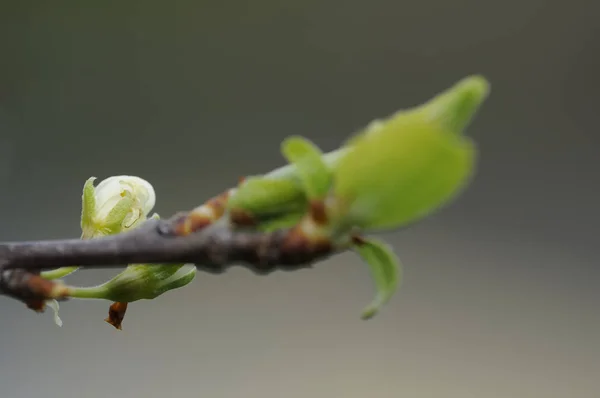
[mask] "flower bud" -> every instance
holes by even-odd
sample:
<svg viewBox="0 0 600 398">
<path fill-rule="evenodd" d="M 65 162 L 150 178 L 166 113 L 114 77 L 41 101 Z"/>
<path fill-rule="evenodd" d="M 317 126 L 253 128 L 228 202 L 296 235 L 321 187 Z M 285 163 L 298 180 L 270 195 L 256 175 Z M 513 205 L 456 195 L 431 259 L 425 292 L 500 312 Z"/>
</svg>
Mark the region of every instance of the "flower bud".
<svg viewBox="0 0 600 398">
<path fill-rule="evenodd" d="M 131 265 L 112 279 L 105 283 L 94 287 L 69 287 L 68 296 L 78 298 L 103 299 L 118 302 L 124 302 L 128 303 L 144 299 L 149 300 L 153 299 L 168 291 L 182 287 L 190 283 L 194 278 L 196 274 L 196 267 L 192 264 L 177 264 L 173 265 Z"/>
<path fill-rule="evenodd" d="M 148 218 L 148 215 L 153 208 L 156 200 L 155 192 L 151 184 L 144 179 L 134 176 L 121 175 L 107 178 L 94 187 L 95 177 L 88 178 L 83 188 L 81 220 L 82 239 L 89 239 L 116 234 L 135 228 Z M 97 287 L 87 288 L 69 287 L 69 295 L 73 297 L 90 298 L 129 297 L 126 301 L 134 301 L 141 298 L 155 297 L 165 291 L 187 284 L 195 276 L 188 271 L 174 275 L 183 265 L 176 265 L 157 272 L 150 266 L 137 265 L 128 267 L 112 281 Z M 56 279 L 65 277 L 79 268 L 75 266 L 61 268 L 54 270 L 42 272 L 41 276 L 46 279 Z M 59 305 L 55 300 L 47 300 L 44 306 L 53 310 L 55 323 L 60 327 L 62 323 L 58 315 Z"/>
<path fill-rule="evenodd" d="M 94 187 L 95 176 L 90 178 L 84 184 L 82 199 L 81 226 L 82 232 L 81 239 L 90 239 L 119 233 L 133 228 L 146 220 L 156 201 L 155 191 L 150 183 L 140 177 L 123 175 L 110 177 L 100 182 L 97 187 Z M 50 280 L 63 278 L 76 271 L 78 267 L 63 267 L 58 269 L 41 272 L 42 277 Z"/>
<path fill-rule="evenodd" d="M 88 179 L 84 187 L 82 216 L 81 225 L 84 239 L 120 233 L 133 228 L 145 220 L 155 204 L 156 198 L 154 189 L 150 183 L 140 177 L 123 175 L 110 177 L 102 181 L 94 188 L 95 177 Z"/>
</svg>

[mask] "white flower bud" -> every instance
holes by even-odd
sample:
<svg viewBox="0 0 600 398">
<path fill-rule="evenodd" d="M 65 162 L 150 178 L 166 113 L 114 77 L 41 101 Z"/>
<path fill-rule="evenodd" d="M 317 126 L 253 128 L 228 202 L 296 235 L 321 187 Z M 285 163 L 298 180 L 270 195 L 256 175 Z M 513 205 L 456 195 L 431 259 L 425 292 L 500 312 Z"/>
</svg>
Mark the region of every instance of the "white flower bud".
<svg viewBox="0 0 600 398">
<path fill-rule="evenodd" d="M 150 211 L 154 208 L 156 200 L 155 191 L 149 182 L 139 177 L 123 175 L 110 177 L 102 181 L 94 188 L 93 183 L 95 178 L 88 179 L 84 188 L 82 220 L 83 238 L 89 238 L 119 233 L 132 228 L 141 222 L 146 220 Z"/>
<path fill-rule="evenodd" d="M 156 199 L 155 192 L 151 184 L 145 180 L 141 178 L 133 176 L 114 176 L 106 179 L 99 183 L 95 189 L 95 195 L 97 210 L 96 217 L 101 220 L 106 218 L 117 204 L 127 193 L 133 196 L 134 202 L 134 206 L 131 212 L 134 213 L 139 212 L 139 216 L 147 216 L 154 207 Z M 127 214 L 131 217 L 133 215 Z"/>
</svg>

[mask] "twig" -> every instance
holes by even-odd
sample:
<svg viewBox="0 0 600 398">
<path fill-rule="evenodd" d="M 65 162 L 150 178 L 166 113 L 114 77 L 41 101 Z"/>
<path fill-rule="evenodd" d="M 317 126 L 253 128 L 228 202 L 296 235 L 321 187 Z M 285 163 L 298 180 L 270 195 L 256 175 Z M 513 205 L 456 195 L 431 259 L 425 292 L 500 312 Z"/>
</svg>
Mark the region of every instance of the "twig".
<svg viewBox="0 0 600 398">
<path fill-rule="evenodd" d="M 295 270 L 309 267 L 316 261 L 326 258 L 341 249 L 333 246 L 328 240 L 311 237 L 304 233 L 301 223 L 295 227 L 267 233 L 237 229 L 224 222 L 218 222 L 192 233 L 183 233 L 179 230 L 180 222 L 189 215 L 181 214 L 167 220 L 148 220 L 138 228 L 125 233 L 89 240 L 73 239 L 7 243 L 0 244 L 0 293 L 16 298 L 26 302 L 38 299 L 61 298 L 59 285 L 33 274 L 43 270 L 75 265 L 91 268 L 109 268 L 141 263 L 148 264 L 194 263 L 199 270 L 214 274 L 221 273 L 234 264 L 244 266 L 257 274 L 267 274 L 276 270 Z M 44 288 L 39 287 L 43 280 Z"/>
</svg>

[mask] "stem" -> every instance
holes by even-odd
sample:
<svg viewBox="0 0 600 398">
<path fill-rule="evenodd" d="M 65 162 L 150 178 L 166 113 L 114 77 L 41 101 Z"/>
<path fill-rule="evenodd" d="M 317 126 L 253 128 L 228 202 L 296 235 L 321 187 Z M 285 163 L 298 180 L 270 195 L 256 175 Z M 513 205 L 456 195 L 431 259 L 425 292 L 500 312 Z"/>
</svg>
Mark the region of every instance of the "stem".
<svg viewBox="0 0 600 398">
<path fill-rule="evenodd" d="M 69 275 L 79 269 L 79 267 L 75 266 L 73 267 L 64 267 L 53 270 L 47 271 L 42 272 L 40 275 L 45 279 L 51 280 L 58 279 L 62 278 L 68 275 Z"/>
<path fill-rule="evenodd" d="M 103 285 L 88 287 L 68 287 L 68 296 L 73 298 L 86 299 L 102 299 L 105 293 Z"/>
</svg>

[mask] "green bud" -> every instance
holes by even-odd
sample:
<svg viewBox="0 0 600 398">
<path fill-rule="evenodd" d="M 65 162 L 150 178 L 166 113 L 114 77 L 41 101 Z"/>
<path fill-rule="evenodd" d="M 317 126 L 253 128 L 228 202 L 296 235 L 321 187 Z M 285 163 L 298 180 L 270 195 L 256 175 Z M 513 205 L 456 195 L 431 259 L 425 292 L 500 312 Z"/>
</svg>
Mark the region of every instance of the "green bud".
<svg viewBox="0 0 600 398">
<path fill-rule="evenodd" d="M 193 264 L 173 265 L 131 265 L 112 279 L 105 283 L 94 287 L 69 287 L 69 296 L 77 298 L 102 299 L 118 302 L 124 302 L 128 303 L 144 299 L 151 300 L 170 290 L 180 288 L 190 283 L 194 278 L 196 274 L 196 268 Z"/>
</svg>

